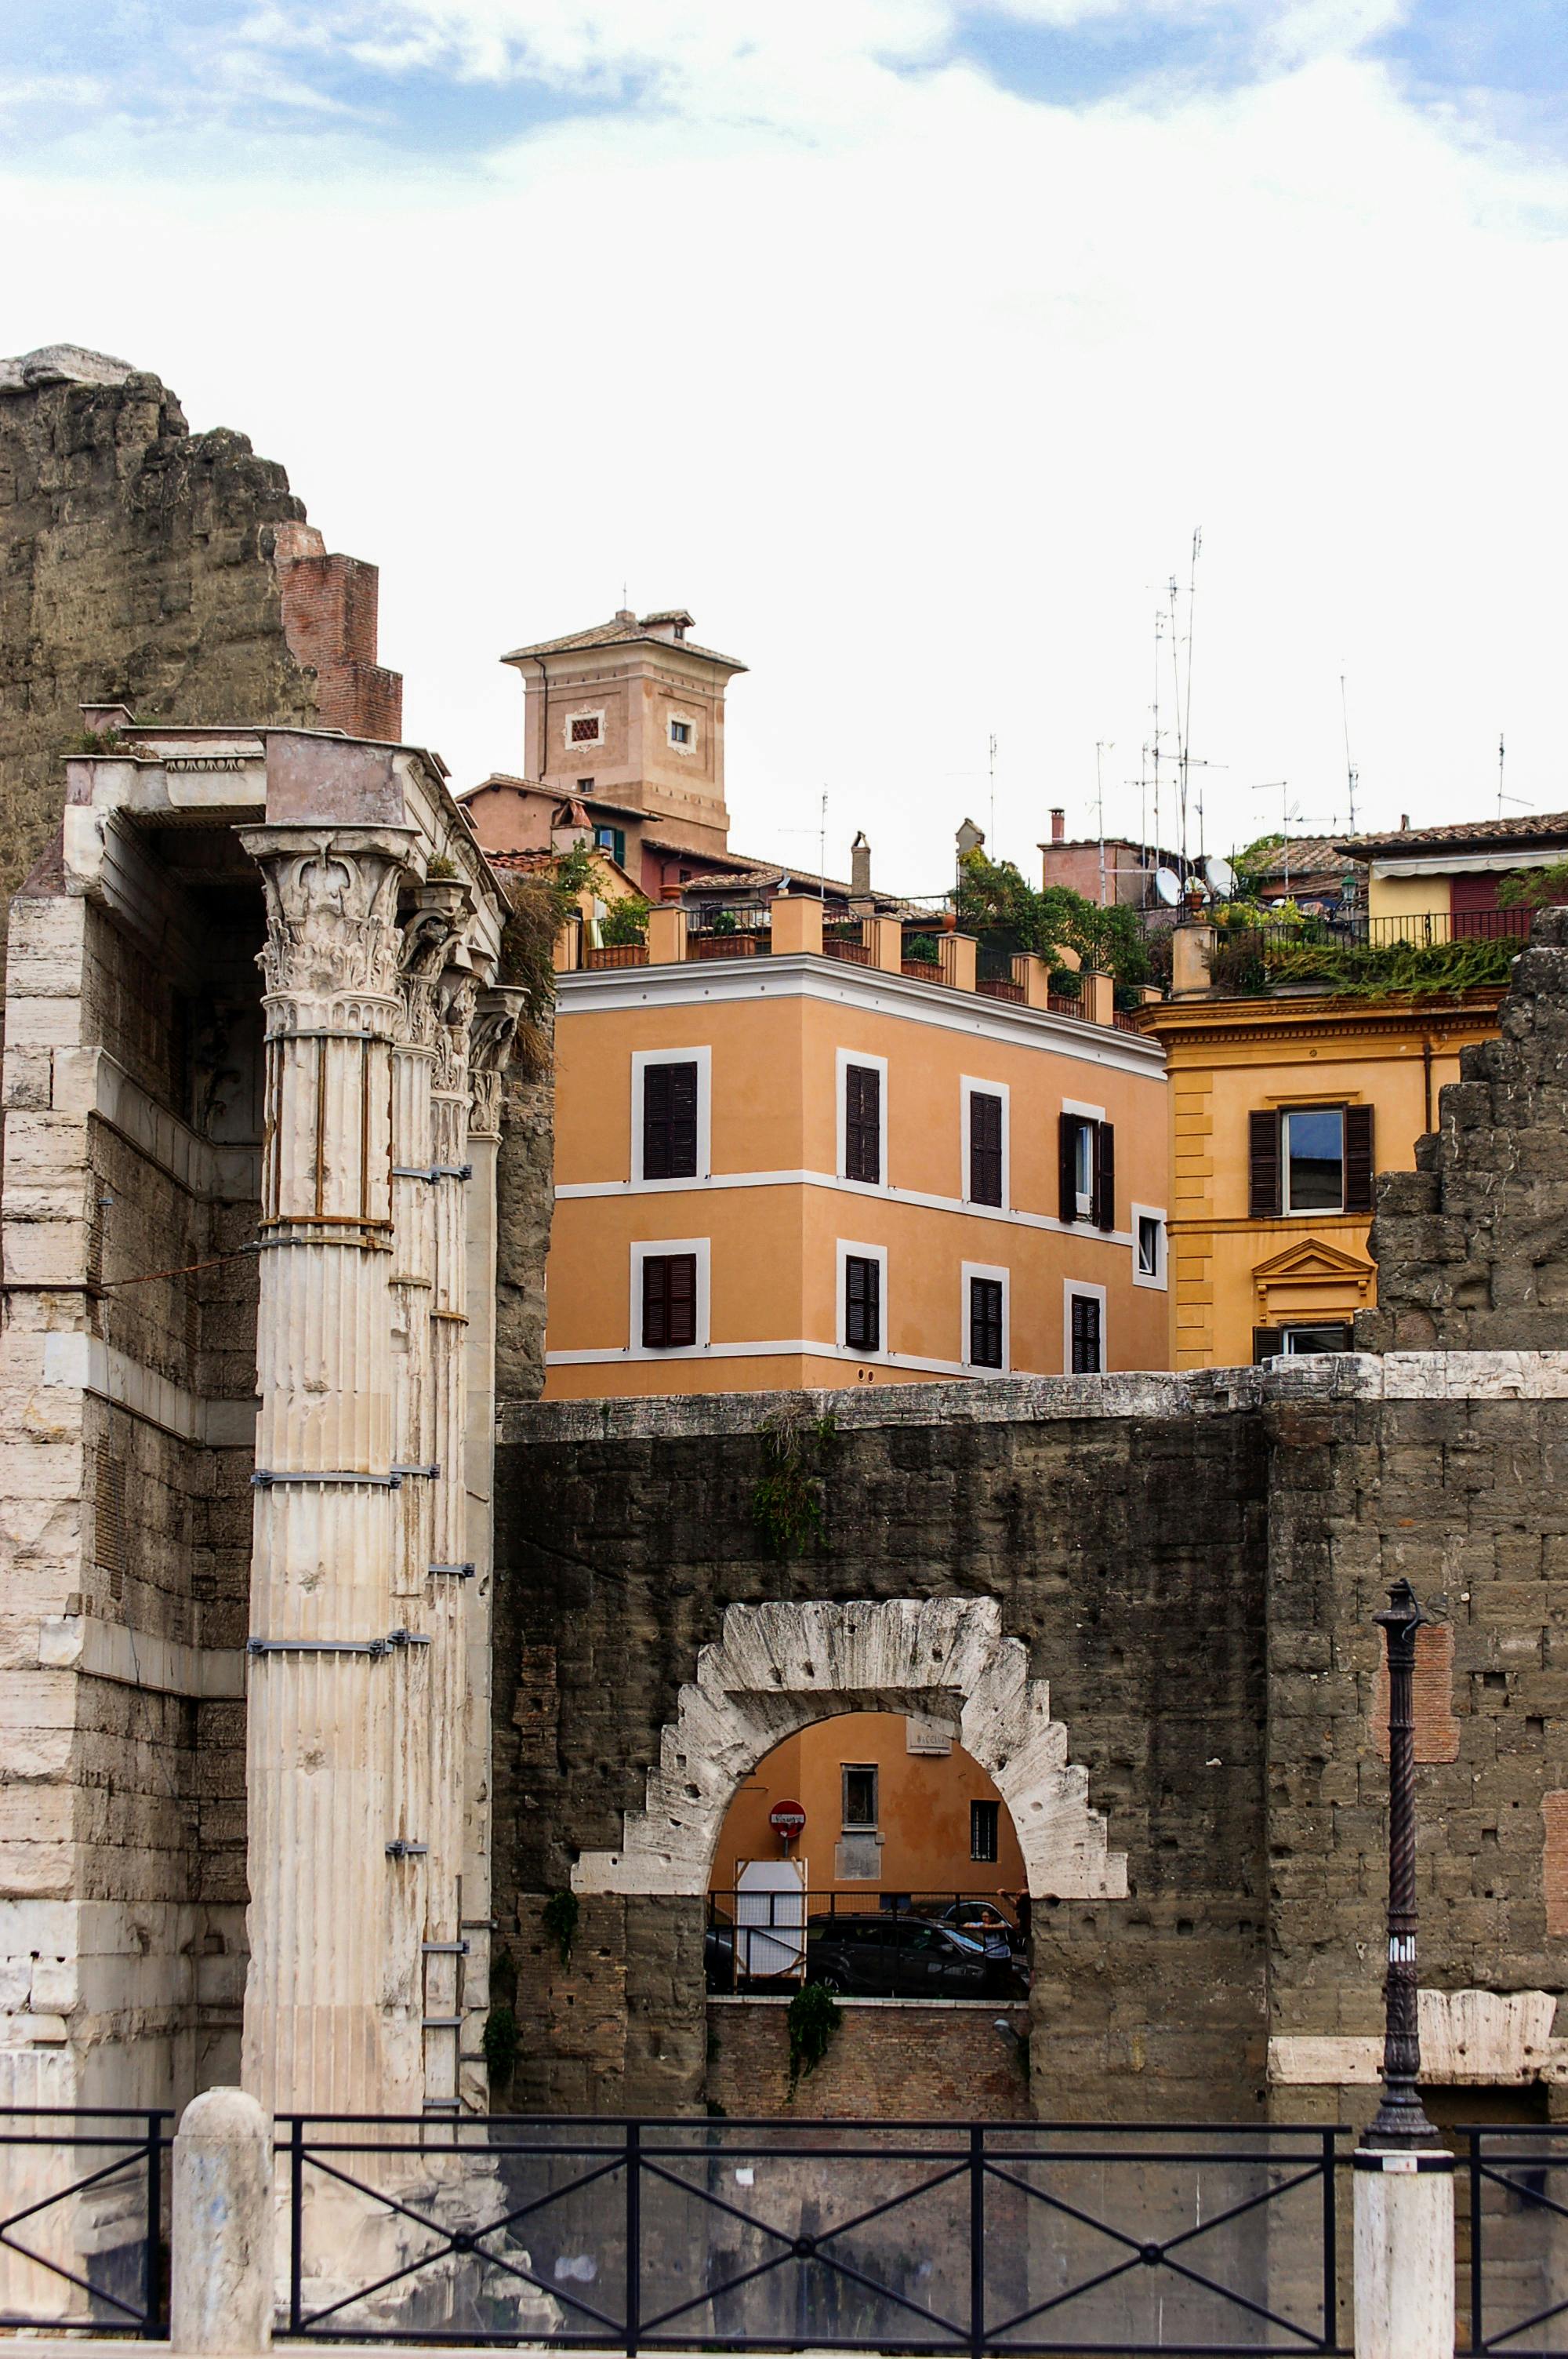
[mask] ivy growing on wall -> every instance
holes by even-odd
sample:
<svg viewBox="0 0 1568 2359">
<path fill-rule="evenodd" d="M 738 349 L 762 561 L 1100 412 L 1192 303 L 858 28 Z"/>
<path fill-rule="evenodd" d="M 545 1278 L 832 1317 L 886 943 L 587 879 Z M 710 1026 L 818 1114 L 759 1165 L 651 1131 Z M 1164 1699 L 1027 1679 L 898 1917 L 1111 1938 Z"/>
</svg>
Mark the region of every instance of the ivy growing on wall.
<svg viewBox="0 0 1568 2359">
<path fill-rule="evenodd" d="M 789 2076 L 792 2096 L 800 2077 L 809 2075 L 825 2058 L 844 2017 L 828 1989 L 819 1982 L 806 1982 L 792 1999 L 787 2015 L 790 2062 Z"/>
<path fill-rule="evenodd" d="M 752 1489 L 752 1512 L 761 1538 L 773 1554 L 784 1559 L 798 1558 L 821 1538 L 824 1528 L 824 1458 L 834 1443 L 838 1426 L 833 1411 L 814 1419 L 803 1411 L 787 1411 L 767 1420 L 761 1429 L 765 1470 Z"/>
<path fill-rule="evenodd" d="M 544 1930 L 557 1943 L 562 1967 L 568 1964 L 579 1919 L 579 1908 L 577 1896 L 568 1888 L 553 1893 L 546 1903 L 542 1914 Z"/>
<path fill-rule="evenodd" d="M 508 1951 L 498 1948 L 492 1959 L 489 1986 L 490 2004 L 481 2045 L 492 2091 L 507 2087 L 514 2075 L 521 2049 L 515 2008 L 517 1976 L 515 1962 Z"/>
</svg>

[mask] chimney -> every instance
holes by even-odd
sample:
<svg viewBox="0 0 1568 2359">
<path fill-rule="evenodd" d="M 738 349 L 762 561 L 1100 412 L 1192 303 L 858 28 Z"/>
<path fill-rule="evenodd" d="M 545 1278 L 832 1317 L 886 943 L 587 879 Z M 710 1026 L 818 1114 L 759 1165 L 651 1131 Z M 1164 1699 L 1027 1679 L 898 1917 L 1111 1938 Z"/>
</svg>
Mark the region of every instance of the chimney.
<svg viewBox="0 0 1568 2359">
<path fill-rule="evenodd" d="M 871 847 L 862 832 L 858 832 L 851 846 L 850 856 L 850 891 L 859 896 L 871 892 Z"/>
<path fill-rule="evenodd" d="M 1410 818 L 1408 813 L 1400 813 L 1400 832 L 1410 832 Z"/>
<path fill-rule="evenodd" d="M 1051 841 L 1053 844 L 1061 844 L 1065 840 L 1065 816 L 1064 808 L 1054 807 L 1051 810 Z"/>
</svg>

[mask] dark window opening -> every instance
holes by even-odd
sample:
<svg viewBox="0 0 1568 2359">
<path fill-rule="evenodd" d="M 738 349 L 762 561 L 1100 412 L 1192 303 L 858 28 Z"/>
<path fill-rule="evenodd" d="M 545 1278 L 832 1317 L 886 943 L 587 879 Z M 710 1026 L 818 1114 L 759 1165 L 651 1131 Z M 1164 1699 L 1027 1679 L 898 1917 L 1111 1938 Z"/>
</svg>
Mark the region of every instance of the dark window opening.
<svg viewBox="0 0 1568 2359">
<path fill-rule="evenodd" d="M 969 1319 L 969 1359 L 972 1365 L 1000 1369 L 1003 1366 L 1003 1287 L 1000 1280 L 976 1277 L 970 1279 Z"/>
<path fill-rule="evenodd" d="M 1281 1119 L 1285 1192 L 1283 1209 L 1291 1213 L 1310 1211 L 1340 1212 L 1344 1206 L 1344 1112 L 1341 1107 L 1297 1109 L 1284 1113 Z"/>
<path fill-rule="evenodd" d="M 971 1092 L 969 1098 L 969 1196 L 972 1202 L 999 1207 L 1002 1205 L 1002 1100 L 990 1093 Z"/>
<path fill-rule="evenodd" d="M 645 1066 L 643 1078 L 643 1178 L 649 1180 L 696 1177 L 697 1165 L 697 1107 L 698 1069 L 695 1060 Z"/>
<path fill-rule="evenodd" d="M 881 1174 L 881 1071 L 879 1068 L 849 1064 L 845 1069 L 845 1177 L 871 1184 L 880 1184 Z"/>
<path fill-rule="evenodd" d="M 1065 1223 L 1091 1221 L 1104 1232 L 1115 1227 L 1115 1175 L 1114 1126 L 1108 1122 L 1064 1112 L 1059 1116 L 1058 1145 L 1059 1165 L 1059 1218 Z"/>
<path fill-rule="evenodd" d="M 696 1341 L 697 1260 L 695 1253 L 644 1256 L 642 1265 L 642 1341 L 644 1350 L 674 1350 L 692 1347 Z"/>
<path fill-rule="evenodd" d="M 845 1265 L 845 1344 L 852 1350 L 877 1351 L 881 1348 L 880 1262 L 868 1256 L 847 1256 Z"/>
<path fill-rule="evenodd" d="M 596 827 L 594 840 L 598 847 L 610 853 L 618 864 L 625 866 L 626 846 L 624 831 L 609 825 Z"/>
<path fill-rule="evenodd" d="M 879 1772 L 873 1765 L 842 1765 L 842 1823 L 844 1830 L 875 1829 L 878 1825 Z"/>
<path fill-rule="evenodd" d="M 574 745 L 596 743 L 600 741 L 600 719 L 597 715 L 574 717 L 570 723 L 570 742 Z"/>
<path fill-rule="evenodd" d="M 1098 1297 L 1075 1293 L 1071 1298 L 1071 1373 L 1102 1373 L 1101 1305 Z"/>
<path fill-rule="evenodd" d="M 1318 1321 L 1292 1322 L 1277 1327 L 1260 1326 L 1254 1330 L 1254 1362 L 1259 1363 L 1272 1356 L 1348 1352 L 1353 1348 L 1353 1331 L 1349 1321 Z"/>
<path fill-rule="evenodd" d="M 672 720 L 669 726 L 670 740 L 673 744 L 683 746 L 691 744 L 691 724 L 686 721 Z"/>
<path fill-rule="evenodd" d="M 972 1800 L 970 1806 L 970 1856 L 974 1862 L 995 1863 L 999 1856 L 1000 1804 L 993 1800 Z"/>
<path fill-rule="evenodd" d="M 1137 1269 L 1140 1276 L 1156 1277 L 1160 1277 L 1160 1253 L 1162 1223 L 1156 1216 L 1140 1215 L 1138 1224 L 1137 1247 Z"/>
</svg>

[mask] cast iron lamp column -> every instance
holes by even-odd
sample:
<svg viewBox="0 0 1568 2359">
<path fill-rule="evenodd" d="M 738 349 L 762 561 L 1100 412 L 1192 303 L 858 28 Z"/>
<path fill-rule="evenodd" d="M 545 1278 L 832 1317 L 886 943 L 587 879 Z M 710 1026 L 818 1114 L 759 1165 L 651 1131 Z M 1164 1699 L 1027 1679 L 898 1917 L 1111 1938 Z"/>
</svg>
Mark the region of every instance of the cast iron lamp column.
<svg viewBox="0 0 1568 2359">
<path fill-rule="evenodd" d="M 1425 2113 L 1418 2093 L 1420 2053 L 1417 1966 L 1416 1843 L 1413 1738 L 1413 1681 L 1417 1632 L 1428 1623 L 1409 1581 L 1401 1579 L 1389 1590 L 1390 1605 L 1372 1617 L 1385 1633 L 1390 1688 L 1390 1783 L 1388 1942 L 1385 1984 L 1385 2032 L 1382 2101 L 1364 2144 L 1393 2149 L 1441 2144 L 1438 2134 Z"/>
</svg>

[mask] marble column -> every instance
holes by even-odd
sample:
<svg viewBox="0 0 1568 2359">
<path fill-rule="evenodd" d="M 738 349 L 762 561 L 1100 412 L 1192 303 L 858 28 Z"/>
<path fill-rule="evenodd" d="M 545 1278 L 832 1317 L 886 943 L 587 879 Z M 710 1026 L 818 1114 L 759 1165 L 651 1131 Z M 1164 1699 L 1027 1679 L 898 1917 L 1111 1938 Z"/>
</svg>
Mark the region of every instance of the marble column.
<svg viewBox="0 0 1568 2359">
<path fill-rule="evenodd" d="M 269 928 L 263 954 L 267 1068 L 258 1327 L 258 1417 L 248 1684 L 249 1962 L 243 2041 L 243 2083 L 269 2112 L 417 2110 L 422 2082 L 416 1992 L 388 1991 L 386 1930 L 392 1893 L 409 1864 L 395 1849 L 391 1662 L 407 1651 L 407 1625 L 394 1608 L 401 1480 L 395 1472 L 391 1298 L 393 1044 L 404 1025 L 397 905 L 413 837 L 404 827 L 268 825 L 242 835 L 264 878 Z"/>
</svg>

